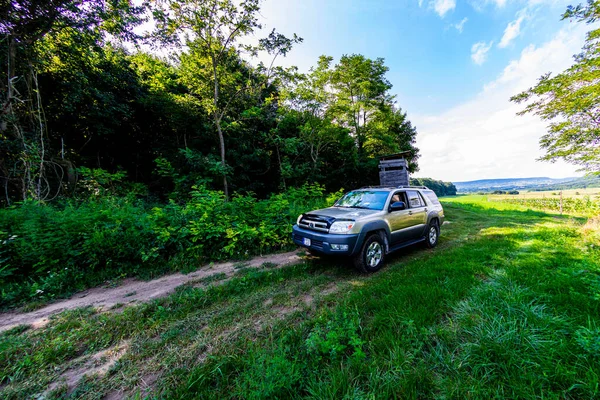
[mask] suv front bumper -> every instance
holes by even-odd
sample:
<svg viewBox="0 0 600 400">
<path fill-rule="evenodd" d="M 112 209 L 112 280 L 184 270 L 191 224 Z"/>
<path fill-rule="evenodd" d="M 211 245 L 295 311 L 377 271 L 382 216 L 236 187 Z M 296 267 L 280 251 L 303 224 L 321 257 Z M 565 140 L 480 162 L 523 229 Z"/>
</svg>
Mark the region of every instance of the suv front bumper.
<svg viewBox="0 0 600 400">
<path fill-rule="evenodd" d="M 346 235 L 342 234 L 326 234 L 300 228 L 296 225 L 293 226 L 292 238 L 293 242 L 299 246 L 311 249 L 313 251 L 324 254 L 331 255 L 351 255 L 355 253 L 357 243 L 359 234 L 350 234 Z M 331 245 L 347 246 L 347 249 L 342 250 L 338 249 L 333 249 Z M 308 247 L 304 242 L 305 238 L 310 240 L 311 244 Z"/>
</svg>

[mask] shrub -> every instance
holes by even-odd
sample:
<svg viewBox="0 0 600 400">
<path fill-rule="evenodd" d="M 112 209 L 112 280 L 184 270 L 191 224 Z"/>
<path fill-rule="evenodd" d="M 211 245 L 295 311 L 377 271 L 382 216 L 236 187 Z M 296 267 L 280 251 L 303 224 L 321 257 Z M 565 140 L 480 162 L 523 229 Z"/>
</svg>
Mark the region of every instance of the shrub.
<svg viewBox="0 0 600 400">
<path fill-rule="evenodd" d="M 78 202 L 70 201 L 57 206 L 26 202 L 0 211 L 0 307 L 12 306 L 30 301 L 48 300 L 96 285 L 104 281 L 131 276 L 150 276 L 168 269 L 196 268 L 202 262 L 243 258 L 293 247 L 290 237 L 291 225 L 300 213 L 332 204 L 341 193 L 325 196 L 323 186 L 307 185 L 299 188 L 292 188 L 263 200 L 257 199 L 252 193 L 234 195 L 230 202 L 225 202 L 223 194 L 200 186 L 194 187 L 189 203 L 181 205 L 172 200 L 168 204 L 152 207 L 132 198 L 107 197 L 93 198 Z"/>
</svg>

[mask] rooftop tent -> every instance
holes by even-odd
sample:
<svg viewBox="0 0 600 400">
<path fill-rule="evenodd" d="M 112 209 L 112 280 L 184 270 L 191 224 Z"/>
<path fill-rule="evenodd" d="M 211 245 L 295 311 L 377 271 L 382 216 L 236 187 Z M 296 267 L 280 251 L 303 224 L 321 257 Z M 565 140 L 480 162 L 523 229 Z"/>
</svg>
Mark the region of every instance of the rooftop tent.
<svg viewBox="0 0 600 400">
<path fill-rule="evenodd" d="M 405 157 L 411 153 L 408 152 L 399 153 L 380 157 L 379 169 L 380 185 L 385 186 L 408 186 L 409 184 L 408 164 Z"/>
</svg>

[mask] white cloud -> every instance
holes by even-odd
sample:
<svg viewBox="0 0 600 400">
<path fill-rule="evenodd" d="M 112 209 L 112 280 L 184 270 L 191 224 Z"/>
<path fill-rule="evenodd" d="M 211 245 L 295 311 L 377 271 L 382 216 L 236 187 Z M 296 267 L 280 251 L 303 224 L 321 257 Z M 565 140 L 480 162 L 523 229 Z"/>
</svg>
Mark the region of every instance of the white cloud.
<svg viewBox="0 0 600 400">
<path fill-rule="evenodd" d="M 466 18 L 465 16 L 459 23 L 451 25 L 456 29 L 457 29 L 459 33 L 462 33 L 464 28 L 464 26 L 468 20 L 467 16 Z"/>
<path fill-rule="evenodd" d="M 424 0 L 418 0 L 418 3 L 419 7 L 423 7 L 422 6 Z"/>
<path fill-rule="evenodd" d="M 511 42 L 519 36 L 520 32 L 521 24 L 525 18 L 525 14 L 521 12 L 521 14 L 516 20 L 509 23 L 505 29 L 504 33 L 498 47 L 503 48 L 507 47 Z"/>
<path fill-rule="evenodd" d="M 456 0 L 433 0 L 430 4 L 438 15 L 443 18 L 445 14 L 454 9 L 455 9 L 456 5 Z"/>
<path fill-rule="evenodd" d="M 578 52 L 584 41 L 587 26 L 580 24 L 562 30 L 551 40 L 538 47 L 531 45 L 524 49 L 518 58 L 510 62 L 496 79 L 488 83 L 480 93 L 472 99 L 437 115 L 414 115 L 410 117 L 418 129 L 417 145 L 421 150 L 420 171 L 416 176 L 428 176 L 449 181 L 458 181 L 488 178 L 528 177 L 535 176 L 565 177 L 578 175 L 575 167 L 561 162 L 551 163 L 536 161 L 543 153 L 539 147 L 539 139 L 546 131 L 546 123 L 534 115 L 516 116 L 517 112 L 523 109 L 523 105 L 515 104 L 509 101 L 510 97 L 532 86 L 541 75 L 549 71 L 556 73 L 562 71 L 572 64 L 571 55 Z"/>
<path fill-rule="evenodd" d="M 485 62 L 487 58 L 487 54 L 492 46 L 493 42 L 493 41 L 488 43 L 482 42 L 478 42 L 473 45 L 471 49 L 471 58 L 477 65 L 481 65 Z"/>
</svg>

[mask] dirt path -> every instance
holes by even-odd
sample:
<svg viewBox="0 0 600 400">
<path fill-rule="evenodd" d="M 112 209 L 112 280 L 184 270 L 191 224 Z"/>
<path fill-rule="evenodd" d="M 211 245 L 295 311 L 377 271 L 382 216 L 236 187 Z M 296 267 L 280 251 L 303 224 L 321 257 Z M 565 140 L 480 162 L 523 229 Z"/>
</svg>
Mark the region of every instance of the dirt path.
<svg viewBox="0 0 600 400">
<path fill-rule="evenodd" d="M 75 294 L 71 298 L 53 303 L 35 311 L 24 313 L 11 312 L 7 313 L 0 313 L 0 332 L 19 325 L 31 325 L 35 328 L 43 327 L 49 321 L 49 317 L 63 311 L 82 307 L 91 306 L 101 309 L 107 310 L 116 305 L 121 304 L 141 303 L 165 296 L 174 291 L 177 286 L 193 281 L 197 281 L 218 274 L 225 274 L 228 279 L 235 273 L 237 263 L 231 262 L 227 262 L 204 266 L 196 271 L 185 275 L 180 273 L 169 275 L 150 281 L 142 281 L 134 279 L 126 279 L 121 286 L 110 288 L 94 288 Z M 279 267 L 300 262 L 301 258 L 295 252 L 291 252 L 258 257 L 243 264 L 249 267 L 258 267 L 265 263 L 272 263 Z"/>
</svg>

